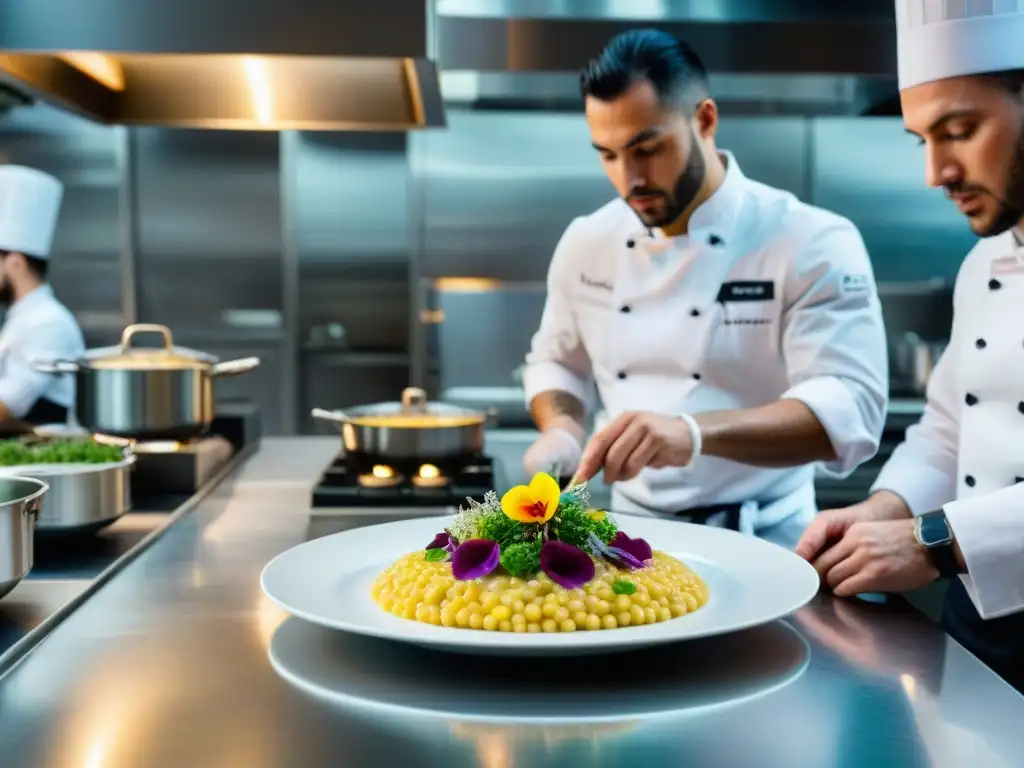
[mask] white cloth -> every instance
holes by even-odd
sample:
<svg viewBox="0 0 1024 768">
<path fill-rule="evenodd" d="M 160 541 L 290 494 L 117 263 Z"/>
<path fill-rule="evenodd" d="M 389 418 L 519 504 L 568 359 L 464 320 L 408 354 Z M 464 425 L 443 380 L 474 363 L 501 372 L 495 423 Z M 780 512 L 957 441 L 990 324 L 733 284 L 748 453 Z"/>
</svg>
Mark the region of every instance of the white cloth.
<svg viewBox="0 0 1024 768">
<path fill-rule="evenodd" d="M 39 372 L 32 365 L 32 361 L 77 360 L 84 356 L 85 348 L 82 333 L 71 312 L 55 298 L 49 285 L 44 284 L 11 305 L 0 333 L 0 400 L 19 420 L 28 413 L 39 398 L 45 397 L 61 407 L 73 408 L 75 393 L 74 375 L 68 374 L 57 375 Z"/>
<path fill-rule="evenodd" d="M 1024 325 L 1019 320 L 1024 302 L 1024 251 L 1009 233 L 980 241 L 961 266 L 954 291 L 954 317 L 950 343 L 929 380 L 926 408 L 920 422 L 907 430 L 906 439 L 893 453 L 871 490 L 890 490 L 903 498 L 915 516 L 942 507 L 966 560 L 969 573 L 961 577 L 982 619 L 989 619 L 1024 610 L 1024 374 Z"/>
<path fill-rule="evenodd" d="M 941 79 L 1024 68 L 1024 5 L 1017 0 L 1004 0 L 941 2 L 934 0 L 895 0 L 898 49 L 898 84 L 900 90 Z"/>
<path fill-rule="evenodd" d="M 726 151 L 727 173 L 724 183 L 692 216 L 687 237 L 648 236 L 624 201 L 617 200 L 571 223 L 558 245 L 548 272 L 548 299 L 522 375 L 527 401 L 546 390 L 565 390 L 592 406 L 595 382 L 608 420 L 631 409 L 671 414 L 754 407 L 786 397 L 802 400 L 818 415 L 839 457 L 826 468 L 834 474 L 846 475 L 876 452 L 884 422 L 887 397 L 887 348 L 873 273 L 862 239 L 851 221 L 801 202 L 791 194 L 746 179 L 734 157 Z M 813 465 L 767 470 L 703 454 L 688 468 L 644 469 L 637 478 L 615 485 L 616 510 L 670 512 L 712 504 L 793 498 L 796 506 L 758 515 L 757 529 L 807 510 L 804 499 L 810 498 L 813 515 Z"/>
<path fill-rule="evenodd" d="M 38 258 L 49 258 L 60 210 L 64 186 L 53 176 L 31 168 L 12 165 L 0 165 L 0 251 L 16 252 Z"/>
</svg>

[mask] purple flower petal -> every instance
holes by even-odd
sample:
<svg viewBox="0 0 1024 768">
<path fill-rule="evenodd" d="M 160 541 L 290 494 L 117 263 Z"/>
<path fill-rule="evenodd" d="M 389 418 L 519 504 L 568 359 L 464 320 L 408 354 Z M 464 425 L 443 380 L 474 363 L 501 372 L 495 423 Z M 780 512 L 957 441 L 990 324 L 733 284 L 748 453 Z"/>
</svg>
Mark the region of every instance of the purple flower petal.
<svg viewBox="0 0 1024 768">
<path fill-rule="evenodd" d="M 585 551 L 575 546 L 559 541 L 547 541 L 542 546 L 540 554 L 541 569 L 555 582 L 566 589 L 574 589 L 590 581 L 595 576 L 595 568 L 593 560 Z"/>
<path fill-rule="evenodd" d="M 452 571 L 456 579 L 463 580 L 470 580 L 486 576 L 496 569 L 500 561 L 500 548 L 497 542 L 485 539 L 472 539 L 464 542 L 456 548 L 452 556 Z"/>
<path fill-rule="evenodd" d="M 623 550 L 604 543 L 595 533 L 589 532 L 589 543 L 594 554 L 612 562 L 617 566 L 621 565 L 625 566 L 631 570 L 636 570 L 644 567 L 644 563 L 639 560 L 631 554 Z"/>
<path fill-rule="evenodd" d="M 446 532 L 443 532 L 436 534 L 432 541 L 424 548 L 428 550 L 433 549 L 450 549 L 452 542 L 450 534 Z"/>
<path fill-rule="evenodd" d="M 652 548 L 644 539 L 640 538 L 632 539 L 620 530 L 613 539 L 609 542 L 609 546 L 623 551 L 628 553 L 641 562 L 645 562 L 653 558 L 653 554 Z"/>
</svg>

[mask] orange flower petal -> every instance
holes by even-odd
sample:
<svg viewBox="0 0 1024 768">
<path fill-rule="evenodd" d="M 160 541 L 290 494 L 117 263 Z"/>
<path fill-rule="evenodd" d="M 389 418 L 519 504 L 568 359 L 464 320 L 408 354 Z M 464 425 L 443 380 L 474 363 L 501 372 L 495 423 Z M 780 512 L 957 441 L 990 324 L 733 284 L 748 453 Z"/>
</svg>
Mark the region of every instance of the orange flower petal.
<svg viewBox="0 0 1024 768">
<path fill-rule="evenodd" d="M 542 524 L 551 519 L 557 509 L 560 493 L 556 479 L 544 473 L 538 473 L 532 479 L 529 486 L 515 486 L 505 493 L 501 501 L 502 510 L 509 518 L 525 523 Z"/>
</svg>

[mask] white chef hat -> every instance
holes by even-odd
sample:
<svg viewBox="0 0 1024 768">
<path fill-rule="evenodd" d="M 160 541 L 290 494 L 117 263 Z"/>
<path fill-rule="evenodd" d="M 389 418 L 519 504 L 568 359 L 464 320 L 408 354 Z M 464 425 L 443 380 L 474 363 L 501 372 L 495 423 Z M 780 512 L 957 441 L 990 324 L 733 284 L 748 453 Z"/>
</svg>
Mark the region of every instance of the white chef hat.
<svg viewBox="0 0 1024 768">
<path fill-rule="evenodd" d="M 947 78 L 1011 70 L 1024 69 L 1024 0 L 895 0 L 898 41 L 898 75 L 900 91 L 920 84 Z"/>
<path fill-rule="evenodd" d="M 49 258 L 63 195 L 63 185 L 55 177 L 35 169 L 14 165 L 0 165 L 0 251 L 17 252 L 39 258 Z"/>
</svg>

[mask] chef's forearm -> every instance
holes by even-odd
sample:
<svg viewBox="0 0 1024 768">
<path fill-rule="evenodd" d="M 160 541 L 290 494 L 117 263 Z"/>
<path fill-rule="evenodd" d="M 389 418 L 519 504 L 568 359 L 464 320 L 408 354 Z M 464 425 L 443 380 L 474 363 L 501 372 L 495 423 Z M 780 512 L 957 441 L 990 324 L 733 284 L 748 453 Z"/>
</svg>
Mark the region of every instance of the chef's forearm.
<svg viewBox="0 0 1024 768">
<path fill-rule="evenodd" d="M 536 426 L 542 431 L 557 428 L 564 429 L 581 441 L 585 433 L 584 423 L 586 415 L 586 406 L 574 395 L 565 391 L 555 390 L 548 390 L 535 395 L 530 402 L 530 412 Z"/>
<path fill-rule="evenodd" d="M 772 468 L 787 467 L 819 461 L 832 461 L 837 457 L 834 448 L 824 427 L 808 406 L 798 400 L 784 399 L 767 405 L 748 409 L 709 412 L 693 415 L 700 428 L 702 440 L 702 453 L 751 465 Z"/>
</svg>

